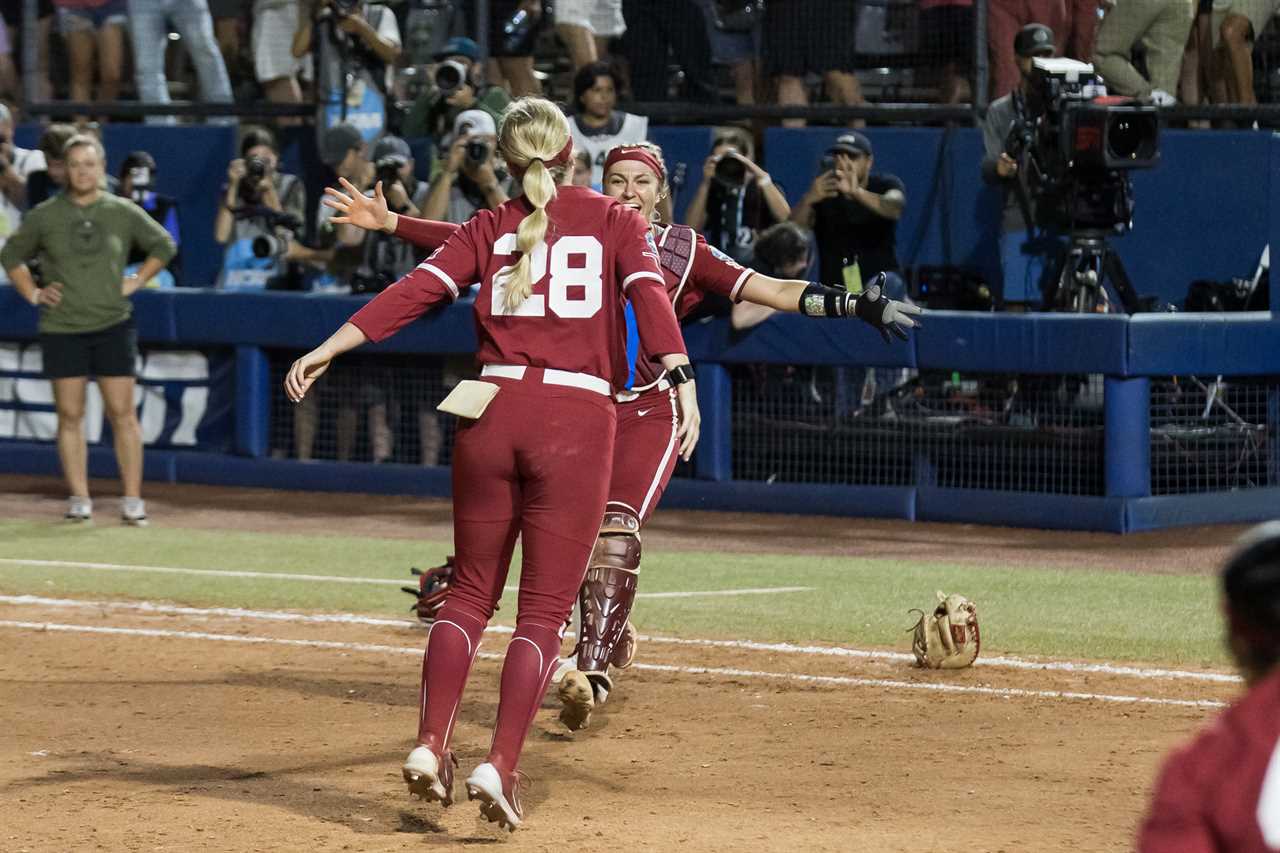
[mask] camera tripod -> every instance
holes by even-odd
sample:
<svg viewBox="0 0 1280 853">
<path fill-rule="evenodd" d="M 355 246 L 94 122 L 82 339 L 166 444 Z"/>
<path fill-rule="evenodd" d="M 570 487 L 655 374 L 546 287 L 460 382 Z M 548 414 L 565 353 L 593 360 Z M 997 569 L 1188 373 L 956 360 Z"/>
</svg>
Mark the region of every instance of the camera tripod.
<svg viewBox="0 0 1280 853">
<path fill-rule="evenodd" d="M 1127 314 L 1139 311 L 1140 301 L 1118 255 L 1108 242 L 1106 232 L 1091 230 L 1072 233 L 1056 275 L 1051 279 L 1044 295 L 1045 310 L 1075 313 L 1095 313 L 1109 305 L 1111 301 L 1105 285 L 1110 282 Z"/>
</svg>

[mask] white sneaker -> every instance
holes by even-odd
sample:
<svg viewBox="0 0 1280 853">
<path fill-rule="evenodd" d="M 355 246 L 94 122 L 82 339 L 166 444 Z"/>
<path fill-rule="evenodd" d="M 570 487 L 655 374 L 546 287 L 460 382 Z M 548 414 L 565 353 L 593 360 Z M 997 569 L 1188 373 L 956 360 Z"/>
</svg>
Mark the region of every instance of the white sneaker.
<svg viewBox="0 0 1280 853">
<path fill-rule="evenodd" d="M 63 518 L 67 521 L 80 523 L 92 521 L 92 502 L 89 497 L 71 496 L 68 500 L 68 508 Z"/>
<path fill-rule="evenodd" d="M 438 756 L 428 746 L 420 745 L 412 750 L 402 768 L 402 774 L 411 794 L 415 794 L 425 801 L 438 801 L 447 807 L 453 803 L 453 768 L 450 761 L 456 766 L 456 759 L 450 751 L 443 758 Z"/>
<path fill-rule="evenodd" d="M 468 800 L 481 800 L 481 813 L 490 823 L 495 822 L 513 833 L 520 824 L 522 819 L 522 808 L 519 801 L 519 793 L 522 781 L 521 774 L 511 773 L 505 786 L 501 775 L 496 767 L 490 763 L 486 762 L 479 765 L 466 780 Z"/>
<path fill-rule="evenodd" d="M 122 521 L 125 525 L 140 527 L 146 527 L 148 523 L 144 499 L 125 497 L 122 503 Z"/>
</svg>

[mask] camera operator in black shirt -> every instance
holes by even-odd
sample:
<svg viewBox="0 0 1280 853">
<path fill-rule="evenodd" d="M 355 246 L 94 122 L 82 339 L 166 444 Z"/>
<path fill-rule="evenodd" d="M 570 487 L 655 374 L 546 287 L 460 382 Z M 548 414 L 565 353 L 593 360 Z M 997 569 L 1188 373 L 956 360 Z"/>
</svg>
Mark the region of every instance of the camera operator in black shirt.
<svg viewBox="0 0 1280 853">
<path fill-rule="evenodd" d="M 896 227 L 906 207 L 905 187 L 898 177 L 888 173 L 872 174 L 874 159 L 870 138 L 854 130 L 840 135 L 828 152 L 810 189 L 792 213 L 791 221 L 813 229 L 819 253 L 820 281 L 857 293 L 880 272 L 886 273 L 884 292 L 891 299 L 906 300 L 906 288 L 896 253 Z M 898 382 L 902 372 L 896 368 L 878 368 L 870 372 L 863 368 L 845 369 L 837 369 L 837 412 L 844 413 L 857 407 L 857 403 L 848 399 L 847 393 L 861 391 L 861 402 L 868 405 L 875 397 L 883 404 L 887 394 Z M 873 409 L 882 413 L 886 410 L 879 405 Z"/>
<path fill-rule="evenodd" d="M 759 232 L 790 216 L 791 209 L 783 193 L 766 171 L 754 162 L 754 147 L 750 135 L 736 128 L 716 136 L 710 155 L 704 163 L 703 179 L 686 211 L 685 223 L 702 232 L 709 243 L 743 265 L 752 266 L 753 245 Z"/>
<path fill-rule="evenodd" d="M 1016 89 L 991 103 L 983 126 L 984 154 L 981 170 L 984 181 L 1001 187 L 1004 194 L 1000 243 L 1003 285 L 1000 302 L 1005 305 L 1026 305 L 1040 302 L 1042 297 L 1042 280 L 1057 259 L 1060 248 L 1052 237 L 1045 236 L 1033 239 L 1035 216 L 1034 204 L 1019 168 L 1018 158 L 1028 141 L 1020 137 L 1020 112 L 1025 118 L 1025 100 L 1030 91 L 1030 76 L 1035 58 L 1054 56 L 1054 34 L 1047 26 L 1033 23 L 1022 28 L 1017 34 L 1013 45 L 1021 75 L 1020 84 Z"/>
</svg>

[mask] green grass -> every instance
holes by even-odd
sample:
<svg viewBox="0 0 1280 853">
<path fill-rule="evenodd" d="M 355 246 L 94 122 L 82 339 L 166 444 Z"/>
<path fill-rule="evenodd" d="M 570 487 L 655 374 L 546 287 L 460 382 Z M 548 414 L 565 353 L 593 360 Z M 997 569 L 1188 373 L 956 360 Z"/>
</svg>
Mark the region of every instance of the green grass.
<svg viewBox="0 0 1280 853">
<path fill-rule="evenodd" d="M 900 561 L 781 555 L 751 555 L 650 549 L 645 558 L 641 592 L 705 590 L 808 585 L 812 591 L 771 595 L 640 600 L 634 618 L 641 631 L 693 636 L 907 648 L 908 608 L 929 606 L 935 589 L 963 592 L 978 603 L 985 649 L 1007 653 L 1077 659 L 1136 660 L 1172 665 L 1226 665 L 1213 578 L 981 567 Z M 0 522 L 0 557 L 399 579 L 409 583 L 408 566 L 434 566 L 450 550 L 448 542 L 184 530 L 74 527 L 35 522 Z M 0 564 L 0 593 L 92 598 L 105 597 L 173 601 L 188 605 L 302 609 L 392 614 L 406 613 L 411 598 L 390 586 L 178 575 Z M 497 620 L 510 623 L 515 615 L 514 594 L 507 594 Z"/>
</svg>

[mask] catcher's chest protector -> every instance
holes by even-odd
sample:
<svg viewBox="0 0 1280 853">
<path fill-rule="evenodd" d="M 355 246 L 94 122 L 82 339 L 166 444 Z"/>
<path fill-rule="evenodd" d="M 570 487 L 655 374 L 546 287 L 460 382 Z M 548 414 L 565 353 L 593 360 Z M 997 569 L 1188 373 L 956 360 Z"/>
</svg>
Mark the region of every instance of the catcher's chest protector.
<svg viewBox="0 0 1280 853">
<path fill-rule="evenodd" d="M 695 232 L 692 227 L 681 225 L 669 225 L 659 248 L 659 258 L 661 267 L 674 278 L 678 286 L 684 282 L 692 265 L 696 243 Z"/>
</svg>

